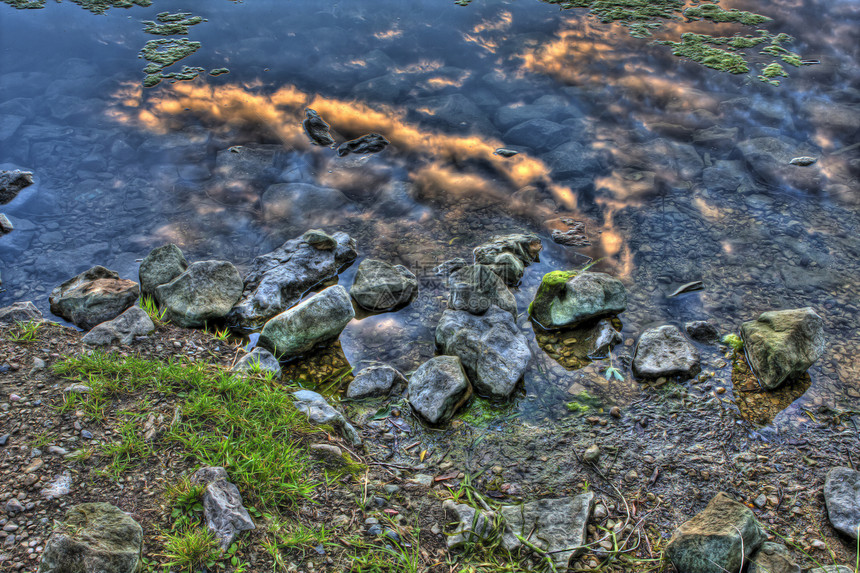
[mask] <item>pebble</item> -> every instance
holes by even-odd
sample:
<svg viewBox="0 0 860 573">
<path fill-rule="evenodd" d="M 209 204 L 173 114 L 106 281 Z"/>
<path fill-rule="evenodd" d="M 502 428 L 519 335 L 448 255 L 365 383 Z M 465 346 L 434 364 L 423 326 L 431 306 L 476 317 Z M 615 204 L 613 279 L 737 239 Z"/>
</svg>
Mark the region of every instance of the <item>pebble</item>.
<svg viewBox="0 0 860 573">
<path fill-rule="evenodd" d="M 600 520 L 606 517 L 608 514 L 606 507 L 602 504 L 598 504 L 594 507 L 593 514 L 593 518 Z"/>
<path fill-rule="evenodd" d="M 33 462 L 29 466 L 23 470 L 23 473 L 29 474 L 34 472 L 40 469 L 44 465 L 44 461 L 40 458 L 35 458 Z"/>
<path fill-rule="evenodd" d="M 399 485 L 393 484 L 385 484 L 387 485 L 383 486 L 383 490 L 388 494 L 392 494 L 397 493 L 401 489 Z"/>
<path fill-rule="evenodd" d="M 726 388 L 722 386 L 717 386 L 715 390 L 717 394 L 725 394 L 726 392 Z"/>
<path fill-rule="evenodd" d="M 610 410 L 610 415 L 615 418 L 621 418 L 621 411 L 619 407 L 617 406 L 613 406 Z"/>
<path fill-rule="evenodd" d="M 762 508 L 767 504 L 767 498 L 765 494 L 760 494 L 753 502 L 757 507 Z"/>
<path fill-rule="evenodd" d="M 18 402 L 22 400 L 22 399 L 19 395 L 12 393 L 14 394 L 10 394 L 9 398 L 10 402 Z"/>
<path fill-rule="evenodd" d="M 9 434 L 5 434 L 1 436 L 0 437 L 0 446 L 5 446 L 9 440 L 10 436 Z"/>
<path fill-rule="evenodd" d="M 594 464 L 599 460 L 601 453 L 599 446 L 596 444 L 591 444 L 585 451 L 583 455 L 584 461 Z"/>
<path fill-rule="evenodd" d="M 17 499 L 13 498 L 8 501 L 5 505 L 5 510 L 7 513 L 14 514 L 19 513 L 24 511 L 25 509 L 24 505 Z"/>
<path fill-rule="evenodd" d="M 88 440 L 93 438 L 93 434 L 89 431 L 84 429 L 80 433 L 81 437 Z"/>
</svg>

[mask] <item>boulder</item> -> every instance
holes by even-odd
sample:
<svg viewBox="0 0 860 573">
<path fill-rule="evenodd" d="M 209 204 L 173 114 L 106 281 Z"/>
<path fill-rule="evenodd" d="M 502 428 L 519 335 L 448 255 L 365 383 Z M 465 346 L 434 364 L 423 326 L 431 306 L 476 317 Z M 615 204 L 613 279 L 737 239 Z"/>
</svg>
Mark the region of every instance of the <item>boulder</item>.
<svg viewBox="0 0 860 573">
<path fill-rule="evenodd" d="M 587 525 L 594 505 L 594 493 L 588 492 L 576 496 L 557 498 L 548 498 L 517 505 L 502 506 L 499 511 L 505 522 L 505 532 L 502 537 L 502 544 L 509 552 L 517 549 L 522 543 L 516 536 L 522 537 L 549 554 L 558 570 L 565 571 L 568 567 L 570 560 L 584 551 L 587 538 Z"/>
<path fill-rule="evenodd" d="M 644 378 L 653 378 L 678 375 L 688 378 L 697 374 L 700 367 L 700 360 L 698 352 L 692 343 L 688 341 L 676 326 L 670 325 L 664 325 L 644 331 L 640 337 L 633 360 L 633 371 L 636 376 Z"/>
<path fill-rule="evenodd" d="M 678 570 L 687 573 L 738 573 L 741 567 L 766 539 L 766 535 L 750 509 L 721 492 L 716 495 L 701 512 L 675 530 L 666 548 L 666 554 Z"/>
<path fill-rule="evenodd" d="M 293 393 L 296 408 L 301 412 L 307 415 L 310 422 L 316 425 L 329 425 L 337 430 L 355 446 L 361 445 L 362 441 L 357 431 L 347 420 L 344 416 L 327 402 L 324 397 L 317 393 L 309 390 L 301 390 Z"/>
<path fill-rule="evenodd" d="M 0 308 L 0 324 L 14 324 L 20 322 L 28 322 L 32 320 L 37 321 L 42 320 L 43 316 L 36 306 L 30 301 L 15 302 L 9 306 Z"/>
<path fill-rule="evenodd" d="M 458 356 L 477 394 L 496 398 L 506 398 L 511 395 L 522 377 L 531 359 L 531 354 L 526 337 L 520 332 L 510 313 L 494 305 L 484 315 L 478 316 L 462 310 L 446 310 L 438 323 L 435 334 L 436 344 L 445 355 Z"/>
<path fill-rule="evenodd" d="M 414 274 L 402 265 L 394 265 L 375 259 L 365 259 L 360 264 L 357 270 L 354 283 L 350 290 L 351 295 L 359 305 L 368 310 L 380 312 L 399 308 L 406 305 L 418 294 L 418 281 Z"/>
<path fill-rule="evenodd" d="M 259 340 L 261 346 L 271 351 L 280 358 L 294 357 L 310 350 L 320 344 L 337 338 L 345 327 L 355 316 L 354 308 L 345 288 L 338 284 L 325 289 L 269 320 L 262 329 Z"/>
<path fill-rule="evenodd" d="M 860 534 L 860 471 L 855 471 L 845 467 L 835 467 L 828 472 L 824 488 L 824 495 L 829 518 L 832 525 L 840 532 L 856 540 Z"/>
<path fill-rule="evenodd" d="M 186 271 L 188 267 L 188 263 L 179 247 L 174 244 L 167 244 L 152 250 L 141 263 L 139 270 L 140 289 L 142 295 L 154 297 L 156 287 L 168 283 Z"/>
<path fill-rule="evenodd" d="M 459 407 L 466 403 L 472 393 L 471 386 L 459 358 L 452 356 L 437 356 L 422 364 L 413 374 L 408 383 L 408 393 L 409 401 L 414 410 L 425 420 L 431 424 L 440 424 L 450 419 Z"/>
<path fill-rule="evenodd" d="M 705 344 L 716 344 L 719 340 L 719 332 L 716 326 L 707 321 L 693 321 L 685 323 L 684 327 L 687 334 L 692 340 Z"/>
<path fill-rule="evenodd" d="M 279 361 L 273 354 L 261 347 L 256 347 L 251 352 L 244 355 L 231 369 L 235 372 L 262 372 L 260 373 L 270 372 L 277 378 L 281 377 L 282 371 Z"/>
<path fill-rule="evenodd" d="M 448 307 L 455 310 L 464 310 L 474 314 L 482 314 L 494 305 L 508 312 L 515 317 L 517 313 L 517 307 L 515 298 L 502 281 L 489 267 L 482 265 L 468 265 L 454 272 L 449 276 L 448 281 L 450 292 L 448 303 Z"/>
<path fill-rule="evenodd" d="M 522 278 L 526 266 L 539 260 L 539 254 L 542 248 L 541 242 L 538 236 L 533 234 L 513 234 L 495 237 L 491 241 L 484 243 L 473 250 L 475 264 L 486 265 L 503 279 L 507 285 L 517 285 Z"/>
<path fill-rule="evenodd" d="M 389 365 L 381 364 L 367 367 L 359 372 L 347 388 L 346 397 L 352 399 L 358 399 L 387 396 L 399 386 L 405 386 L 407 382 L 402 373 Z"/>
<path fill-rule="evenodd" d="M 120 279 L 117 273 L 100 266 L 96 266 L 68 280 L 53 290 L 49 298 L 51 312 L 66 319 L 80 327 L 87 330 L 116 317 L 133 305 L 139 295 L 139 287 L 137 283 L 124 279 Z"/>
<path fill-rule="evenodd" d="M 159 305 L 165 312 L 165 319 L 179 326 L 186 327 L 202 327 L 209 321 L 224 318 L 240 298 L 243 288 L 243 283 L 237 268 L 228 262 L 211 260 L 193 263 L 181 274 L 169 282 L 155 287 L 155 296 Z"/>
<path fill-rule="evenodd" d="M 20 191 L 33 183 L 33 173 L 19 170 L 0 170 L 0 205 L 11 202 L 20 192 Z"/>
<path fill-rule="evenodd" d="M 226 470 L 222 467 L 204 467 L 195 472 L 191 478 L 192 483 L 207 485 L 202 497 L 204 518 L 208 529 L 212 532 L 219 541 L 223 551 L 229 548 L 240 531 L 253 530 L 255 526 L 247 510 L 243 504 L 240 492 L 236 486 L 228 481 Z"/>
<path fill-rule="evenodd" d="M 54 531 L 46 544 L 38 573 L 135 573 L 140 565 L 143 534 L 141 526 L 120 509 L 107 503 L 85 503 L 72 507 L 66 514 L 65 519 Z"/>
<path fill-rule="evenodd" d="M 801 568 L 793 561 L 787 548 L 783 545 L 766 541 L 750 558 L 750 563 L 747 573 L 801 573 Z"/>
<path fill-rule="evenodd" d="M 130 344 L 136 336 L 146 336 L 155 330 L 155 325 L 147 313 L 141 308 L 137 306 L 132 306 L 115 319 L 100 324 L 96 326 L 82 338 L 82 343 L 93 345 L 109 345 L 115 342 L 124 345 Z"/>
<path fill-rule="evenodd" d="M 825 343 L 822 318 L 810 307 L 796 309 L 764 312 L 756 320 L 743 323 L 741 330 L 745 351 L 751 367 L 762 387 L 766 389 L 776 388 L 788 378 L 803 373 L 823 354 Z"/>
<path fill-rule="evenodd" d="M 530 315 L 545 329 L 556 329 L 568 326 L 573 326 L 590 319 L 612 316 L 624 311 L 627 306 L 627 295 L 625 287 L 619 280 L 604 273 L 555 271 L 544 275 L 529 311 Z"/>
<path fill-rule="evenodd" d="M 263 326 L 267 320 L 298 303 L 304 294 L 319 283 L 336 276 L 340 268 L 356 259 L 355 241 L 345 233 L 334 233 L 330 238 L 336 243 L 333 248 L 330 241 L 321 240 L 321 231 L 314 230 L 287 242 L 273 252 L 255 258 L 245 279 L 242 297 L 227 317 L 232 326 L 255 329 Z"/>
</svg>

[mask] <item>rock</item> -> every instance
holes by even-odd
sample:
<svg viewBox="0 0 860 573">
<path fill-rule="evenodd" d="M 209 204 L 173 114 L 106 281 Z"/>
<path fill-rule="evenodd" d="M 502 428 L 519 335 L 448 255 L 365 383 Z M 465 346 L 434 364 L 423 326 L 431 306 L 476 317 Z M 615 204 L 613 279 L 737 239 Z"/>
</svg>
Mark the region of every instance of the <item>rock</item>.
<svg viewBox="0 0 860 573">
<path fill-rule="evenodd" d="M 137 306 L 132 306 L 116 318 L 96 326 L 82 338 L 82 343 L 93 345 L 109 345 L 116 341 L 123 345 L 129 345 L 136 336 L 146 336 L 155 330 L 155 325 L 147 313 L 141 308 Z"/>
<path fill-rule="evenodd" d="M 187 270 L 188 263 L 178 246 L 171 244 L 167 244 L 152 250 L 141 263 L 139 271 L 140 286 L 142 295 L 154 297 L 156 287 L 170 282 Z"/>
<path fill-rule="evenodd" d="M 835 467 L 828 472 L 824 488 L 824 495 L 829 518 L 832 525 L 840 532 L 856 540 L 860 534 L 860 471 L 854 471 L 846 467 Z"/>
<path fill-rule="evenodd" d="M 343 456 L 341 448 L 331 444 L 311 444 L 309 447 L 309 452 L 312 456 L 321 461 L 327 466 L 336 468 L 346 465 L 347 461 Z"/>
<path fill-rule="evenodd" d="M 627 295 L 625 287 L 619 280 L 604 273 L 555 271 L 544 275 L 529 311 L 530 315 L 545 329 L 555 329 L 567 326 L 572 326 L 593 318 L 598 318 L 615 315 L 625 310 L 627 306 Z"/>
<path fill-rule="evenodd" d="M 319 243 L 319 231 L 313 231 L 310 237 L 303 236 L 286 242 L 273 252 L 255 258 L 245 279 L 242 298 L 228 315 L 228 323 L 235 326 L 254 329 L 259 328 L 269 319 L 298 303 L 306 292 L 323 281 L 336 276 L 340 268 L 356 258 L 355 241 L 344 233 L 334 233 L 331 237 L 337 245 L 331 249 L 316 248 Z"/>
<path fill-rule="evenodd" d="M 65 519 L 54 531 L 46 544 L 39 569 L 39 573 L 135 573 L 140 565 L 143 534 L 141 526 L 134 520 L 115 506 L 105 503 L 85 503 L 72 507 L 66 514 Z"/>
<path fill-rule="evenodd" d="M 508 505 L 500 507 L 500 513 L 505 521 L 505 532 L 502 537 L 502 545 L 510 552 L 522 545 L 516 535 L 523 537 L 536 546 L 549 553 L 558 571 L 566 570 L 571 559 L 583 552 L 587 537 L 587 526 L 594 503 L 594 493 L 588 492 L 576 496 L 557 498 L 548 498 L 530 502 L 520 505 Z"/>
<path fill-rule="evenodd" d="M 719 340 L 719 332 L 716 326 L 709 322 L 705 321 L 693 321 L 685 323 L 684 327 L 687 334 L 692 340 L 705 344 L 716 344 Z"/>
<path fill-rule="evenodd" d="M 242 296 L 243 282 L 237 268 L 228 262 L 211 260 L 192 263 L 183 273 L 172 280 L 155 288 L 155 296 L 159 305 L 165 312 L 165 319 L 179 326 L 186 327 L 204 327 L 207 322 L 224 318 Z"/>
<path fill-rule="evenodd" d="M 334 238 L 323 231 L 318 229 L 310 229 L 303 234 L 302 237 L 307 243 L 316 249 L 321 250 L 333 250 L 338 244 Z"/>
<path fill-rule="evenodd" d="M 278 178 L 280 174 L 290 164 L 290 154 L 284 148 L 283 144 L 246 144 L 217 151 L 214 172 L 221 181 L 227 182 L 228 187 L 237 182 L 242 183 L 234 188 L 238 191 L 247 187 L 244 182 L 252 181 L 267 182 Z"/>
<path fill-rule="evenodd" d="M 802 156 L 793 158 L 789 161 L 790 165 L 804 166 L 808 166 L 813 164 L 817 162 L 817 158 L 808 156 Z"/>
<path fill-rule="evenodd" d="M 677 375 L 688 378 L 697 374 L 700 368 L 699 354 L 695 348 L 683 335 L 678 328 L 672 325 L 665 325 L 647 330 L 641 335 L 635 353 L 633 363 L 633 370 L 637 377 L 650 378 L 667 377 Z"/>
<path fill-rule="evenodd" d="M 829 565 L 809 570 L 808 573 L 856 573 L 856 571 L 850 567 L 839 565 Z"/>
<path fill-rule="evenodd" d="M 0 205 L 11 202 L 18 194 L 23 189 L 34 183 L 33 173 L 19 170 L 6 171 L 8 170 L 0 170 Z"/>
<path fill-rule="evenodd" d="M 747 357 L 751 367 L 762 387 L 766 389 L 776 388 L 788 378 L 804 373 L 823 353 L 825 344 L 822 319 L 811 307 L 797 309 L 763 312 L 757 320 L 742 323 L 741 332 Z"/>
<path fill-rule="evenodd" d="M 449 549 L 456 549 L 468 544 L 474 544 L 479 542 L 491 540 L 498 534 L 498 529 L 494 526 L 498 517 L 496 513 L 489 511 L 480 511 L 466 504 L 459 504 L 449 499 L 442 503 L 443 510 L 456 522 L 455 530 L 447 536 L 446 542 Z"/>
<path fill-rule="evenodd" d="M 235 372 L 255 372 L 264 373 L 271 372 L 275 378 L 280 378 L 282 371 L 280 364 L 276 357 L 264 348 L 256 347 L 250 353 L 246 354 L 236 363 L 232 369 Z"/>
<path fill-rule="evenodd" d="M 524 268 L 533 262 L 538 261 L 542 245 L 538 236 L 533 234 L 513 234 L 495 237 L 490 241 L 480 245 L 473 250 L 475 264 L 486 265 L 509 285 L 516 285 L 523 278 Z"/>
<path fill-rule="evenodd" d="M 14 324 L 20 322 L 38 321 L 43 319 L 42 314 L 34 304 L 30 301 L 15 302 L 9 306 L 0 308 L 0 324 Z"/>
<path fill-rule="evenodd" d="M 243 504 L 240 492 L 236 486 L 227 480 L 226 469 L 219 467 L 204 467 L 197 471 L 191 478 L 192 483 L 207 484 L 202 498 L 204 517 L 208 529 L 219 539 L 222 550 L 226 550 L 233 542 L 239 531 L 255 530 L 255 525 Z"/>
<path fill-rule="evenodd" d="M 738 573 L 742 562 L 748 562 L 749 558 L 766 539 L 766 534 L 756 520 L 755 516 L 750 509 L 721 492 L 716 495 L 702 511 L 676 529 L 666 548 L 666 554 L 678 571 L 693 573 Z"/>
<path fill-rule="evenodd" d="M 357 270 L 354 283 L 350 290 L 351 295 L 359 305 L 366 309 L 379 312 L 399 308 L 406 305 L 418 294 L 418 281 L 414 274 L 402 265 L 394 265 L 375 259 L 365 259 L 360 264 Z"/>
<path fill-rule="evenodd" d="M 346 397 L 352 399 L 387 396 L 399 386 L 405 386 L 407 382 L 405 377 L 396 369 L 388 365 L 381 364 L 370 366 L 361 370 L 347 388 Z"/>
<path fill-rule="evenodd" d="M 587 448 L 583 454 L 583 460 L 591 463 L 596 464 L 599 459 L 601 455 L 601 450 L 597 444 L 593 444 Z"/>
<path fill-rule="evenodd" d="M 332 214 L 348 211 L 351 207 L 351 201 L 338 189 L 313 185 L 307 183 L 291 182 L 270 185 L 263 194 L 261 198 L 263 217 L 267 223 L 281 226 L 285 224 L 304 227 L 310 224 L 320 224 L 332 218 Z"/>
<path fill-rule="evenodd" d="M 0 236 L 10 233 L 14 230 L 14 226 L 5 214 L 0 213 Z"/>
<path fill-rule="evenodd" d="M 624 337 L 612 326 L 612 322 L 607 319 L 601 319 L 590 329 L 582 337 L 583 342 L 587 345 L 586 350 L 585 358 L 592 359 L 602 359 L 607 357 L 612 347 L 622 342 Z"/>
<path fill-rule="evenodd" d="M 599 171 L 601 164 L 598 154 L 588 150 L 579 142 L 572 141 L 563 144 L 552 151 L 543 155 L 542 159 L 549 165 L 554 180 L 564 180 L 582 177 L 588 177 L 588 174 Z"/>
<path fill-rule="evenodd" d="M 40 494 L 47 499 L 53 499 L 61 497 L 70 493 L 72 484 L 71 474 L 67 471 L 57 477 L 54 481 L 50 483 L 47 487 L 40 490 Z M 67 455 L 67 452 L 61 455 Z"/>
<path fill-rule="evenodd" d="M 482 265 L 469 265 L 454 272 L 449 276 L 448 281 L 450 292 L 448 303 L 448 307 L 455 310 L 464 310 L 474 314 L 482 314 L 494 305 L 510 313 L 515 317 L 517 313 L 516 300 L 504 283 L 489 267 Z"/>
<path fill-rule="evenodd" d="M 6 503 L 4 507 L 5 512 L 13 515 L 25 511 L 25 507 L 19 500 L 15 498 L 10 498 Z"/>
<path fill-rule="evenodd" d="M 324 397 L 317 393 L 309 390 L 301 390 L 293 393 L 296 408 L 301 412 L 307 415 L 310 422 L 316 425 L 330 425 L 336 429 L 355 446 L 361 445 L 362 441 L 356 429 L 347 421 L 345 417 L 327 402 Z"/>
<path fill-rule="evenodd" d="M 100 266 L 96 266 L 57 286 L 49 297 L 51 312 L 66 319 L 84 329 L 88 330 L 102 323 L 113 319 L 132 306 L 139 295 L 139 287 L 137 283 L 124 279 L 120 279 L 117 273 Z"/>
<path fill-rule="evenodd" d="M 445 133 L 481 134 L 485 136 L 492 135 L 495 131 L 494 126 L 477 105 L 460 92 L 446 95 L 426 97 L 417 100 L 412 107 L 421 115 L 421 123 L 432 127 L 439 128 Z"/>
<path fill-rule="evenodd" d="M 520 145 L 529 147 L 538 152 L 549 151 L 568 141 L 573 136 L 573 131 L 570 127 L 544 119 L 532 119 L 512 127 L 505 133 L 503 138 L 506 144 Z"/>
<path fill-rule="evenodd" d="M 325 147 L 331 147 L 335 144 L 335 140 L 330 136 L 330 127 L 319 115 L 316 111 L 310 108 L 306 108 L 306 118 L 303 122 L 302 125 L 306 133 L 315 144 Z"/>
<path fill-rule="evenodd" d="M 469 264 L 464 258 L 455 258 L 445 261 L 433 269 L 433 270 L 436 275 L 444 276 L 446 277 Z"/>
<path fill-rule="evenodd" d="M 462 310 L 445 310 L 438 324 L 435 333 L 436 344 L 445 355 L 458 356 L 477 394 L 499 399 L 508 398 L 513 392 L 531 360 L 531 354 L 526 337 L 520 332 L 510 313 L 494 305 L 481 317 Z"/>
<path fill-rule="evenodd" d="M 269 320 L 264 326 L 259 339 L 259 344 L 281 358 L 297 356 L 310 350 L 317 345 L 337 338 L 345 327 L 355 316 L 353 306 L 345 288 L 338 284 L 325 289 Z"/>
<path fill-rule="evenodd" d="M 758 137 L 739 142 L 736 146 L 752 170 L 764 180 L 770 182 L 784 182 L 798 189 L 809 191 L 813 191 L 820 188 L 822 177 L 820 169 L 787 169 L 785 165 L 790 163 L 791 159 L 800 155 L 815 155 L 815 150 L 784 138 L 766 137 Z"/>
<path fill-rule="evenodd" d="M 790 554 L 785 546 L 780 544 L 769 542 L 764 542 L 758 550 L 750 558 L 750 563 L 747 573 L 801 573 L 801 569 L 791 558 Z"/>
<path fill-rule="evenodd" d="M 459 407 L 466 403 L 472 393 L 471 386 L 459 358 L 451 356 L 437 356 L 422 364 L 413 374 L 408 383 L 408 393 L 409 401 L 415 411 L 425 420 L 431 424 L 440 424 L 450 419 Z"/>
<path fill-rule="evenodd" d="M 340 158 L 351 153 L 356 154 L 361 154 L 378 153 L 385 149 L 390 143 L 386 138 L 379 134 L 375 133 L 371 133 L 350 141 L 345 142 L 339 145 L 337 149 L 337 153 Z"/>
</svg>

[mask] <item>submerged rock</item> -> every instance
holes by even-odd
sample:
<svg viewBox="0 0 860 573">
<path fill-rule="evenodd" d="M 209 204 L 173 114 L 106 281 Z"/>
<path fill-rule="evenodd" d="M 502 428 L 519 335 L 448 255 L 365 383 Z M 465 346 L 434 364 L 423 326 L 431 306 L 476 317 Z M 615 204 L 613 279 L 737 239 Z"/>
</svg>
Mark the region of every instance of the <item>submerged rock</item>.
<svg viewBox="0 0 860 573">
<path fill-rule="evenodd" d="M 66 514 L 65 519 L 54 531 L 46 544 L 39 569 L 39 573 L 98 573 L 104 571 L 115 573 L 136 573 L 140 564 L 143 535 L 141 526 L 120 509 L 107 503 L 84 503 L 72 507 Z"/>
<path fill-rule="evenodd" d="M 329 237 L 335 243 L 331 249 L 331 241 L 321 240 L 321 231 L 314 230 L 287 242 L 273 252 L 255 258 L 244 281 L 244 291 L 241 299 L 228 315 L 228 322 L 234 326 L 254 329 L 259 328 L 270 318 L 295 305 L 308 290 L 322 282 L 335 276 L 342 267 L 356 258 L 355 241 L 345 233 L 335 233 Z"/>
<path fill-rule="evenodd" d="M 365 259 L 360 264 L 357 270 L 354 283 L 350 290 L 350 294 L 360 306 L 369 310 L 379 312 L 399 308 L 411 302 L 418 292 L 418 281 L 414 274 L 402 265 L 394 265 L 375 259 Z"/>
<path fill-rule="evenodd" d="M 505 134 L 503 138 L 506 143 L 529 147 L 538 152 L 549 151 L 571 139 L 573 131 L 570 127 L 544 119 L 532 119 L 511 127 Z"/>
<path fill-rule="evenodd" d="M 494 305 L 481 317 L 461 310 L 445 310 L 435 331 L 436 344 L 444 354 L 459 357 L 463 366 L 477 393 L 494 398 L 506 398 L 511 395 L 522 377 L 531 359 L 531 354 L 526 337 L 518 329 L 511 314 Z"/>
<path fill-rule="evenodd" d="M 692 340 L 705 344 L 716 344 L 719 340 L 719 332 L 716 326 L 707 321 L 693 321 L 685 323 L 684 327 L 687 334 Z"/>
<path fill-rule="evenodd" d="M 455 310 L 465 310 L 473 314 L 481 314 L 487 311 L 491 306 L 495 305 L 515 316 L 517 312 L 516 300 L 500 278 L 489 267 L 482 265 L 470 265 L 453 272 L 448 279 L 450 293 L 448 303 L 448 307 Z"/>
<path fill-rule="evenodd" d="M 337 155 L 341 157 L 351 154 L 364 154 L 382 152 L 390 143 L 386 138 L 379 134 L 375 133 L 371 133 L 350 141 L 345 142 L 339 145 L 337 149 Z"/>
<path fill-rule="evenodd" d="M 822 318 L 811 308 L 805 308 L 764 312 L 757 320 L 743 323 L 741 330 L 745 351 L 751 367 L 763 388 L 768 389 L 776 388 L 788 378 L 804 373 L 823 353 L 825 344 Z"/>
<path fill-rule="evenodd" d="M 750 558 L 750 563 L 747 573 L 801 573 L 801 568 L 792 560 L 789 552 L 785 546 L 780 544 L 769 542 L 765 542 L 761 546 Z"/>
<path fill-rule="evenodd" d="M 633 360 L 633 370 L 637 377 L 652 378 L 679 375 L 688 379 L 698 373 L 700 366 L 700 361 L 698 353 L 694 346 L 685 338 L 678 328 L 672 325 L 665 325 L 644 331 L 640 337 Z"/>
<path fill-rule="evenodd" d="M 766 539 L 766 535 L 750 509 L 721 492 L 716 495 L 701 512 L 680 526 L 674 533 L 666 549 L 667 556 L 679 571 L 694 573 L 738 573 L 742 562 L 749 562 L 749 557 Z"/>
<path fill-rule="evenodd" d="M 20 191 L 33 183 L 33 173 L 19 170 L 0 170 L 0 204 L 5 204 L 11 202 L 20 192 Z"/>
<path fill-rule="evenodd" d="M 389 365 L 382 364 L 370 366 L 361 370 L 347 388 L 346 397 L 352 399 L 359 399 L 386 396 L 390 394 L 399 386 L 405 386 L 407 381 L 403 374 Z"/>
<path fill-rule="evenodd" d="M 616 315 L 627 308 L 627 295 L 625 287 L 619 280 L 604 273 L 555 271 L 544 275 L 529 311 L 531 316 L 545 329 L 554 329 L 575 325 L 590 319 Z"/>
<path fill-rule="evenodd" d="M 835 467 L 828 472 L 824 488 L 824 495 L 829 519 L 834 528 L 846 535 L 856 540 L 860 535 L 860 471 L 855 471 L 845 467 Z"/>
<path fill-rule="evenodd" d="M 168 283 L 186 271 L 189 265 L 179 247 L 174 244 L 167 244 L 152 250 L 141 263 L 139 273 L 141 295 L 154 296 L 156 287 Z"/>
<path fill-rule="evenodd" d="M 334 145 L 335 141 L 329 133 L 330 127 L 319 115 L 316 111 L 310 108 L 306 108 L 306 118 L 302 124 L 306 133 L 315 144 L 325 147 L 330 147 Z"/>
<path fill-rule="evenodd" d="M 297 226 L 302 226 L 310 224 L 321 224 L 331 219 L 333 213 L 351 210 L 351 201 L 338 189 L 296 182 L 291 183 L 278 183 L 269 186 L 261 197 L 264 218 L 268 223 L 283 225 L 285 222 Z"/>
<path fill-rule="evenodd" d="M 447 277 L 454 272 L 464 267 L 470 265 L 464 258 L 454 258 L 444 262 L 433 268 L 434 274 Z"/>
<path fill-rule="evenodd" d="M 245 355 L 233 366 L 232 370 L 236 372 L 270 372 L 277 378 L 281 377 L 282 370 L 279 362 L 273 354 L 265 349 L 260 347 L 256 347 L 249 353 Z"/>
<path fill-rule="evenodd" d="M 409 401 L 415 411 L 425 420 L 431 424 L 440 424 L 450 419 L 459 407 L 463 405 L 468 400 L 472 393 L 471 386 L 459 358 L 454 356 L 437 356 L 422 364 L 413 374 L 408 383 L 408 393 Z"/>
<path fill-rule="evenodd" d="M 237 487 L 228 481 L 226 470 L 222 467 L 204 467 L 195 472 L 191 479 L 192 483 L 198 483 L 207 485 L 202 497 L 204 517 L 207 527 L 215 536 L 219 540 L 222 550 L 229 548 L 239 532 L 255 529 L 255 525 L 243 504 L 241 495 Z"/>
<path fill-rule="evenodd" d="M 132 306 L 116 318 L 96 326 L 82 338 L 82 343 L 93 345 L 107 345 L 117 342 L 122 345 L 129 345 L 136 336 L 146 336 L 155 330 L 155 325 L 147 313 L 141 308 L 137 306 Z"/>
<path fill-rule="evenodd" d="M 793 165 L 802 166 L 808 166 L 813 164 L 817 162 L 817 158 L 808 156 L 802 156 L 800 157 L 796 157 L 790 160 L 789 164 Z"/>
<path fill-rule="evenodd" d="M 325 289 L 269 320 L 264 326 L 259 339 L 259 344 L 281 358 L 294 357 L 310 350 L 317 345 L 337 338 L 348 323 L 356 316 L 347 291 L 343 286 L 336 285 Z"/>
<path fill-rule="evenodd" d="M 0 324 L 14 324 L 20 322 L 27 322 L 33 320 L 37 321 L 42 320 L 43 316 L 36 306 L 30 301 L 17 302 L 9 306 L 0 308 Z"/>
<path fill-rule="evenodd" d="M 239 272 L 231 263 L 224 261 L 202 261 L 193 263 L 180 275 L 171 281 L 155 288 L 155 296 L 158 303 L 165 312 L 165 319 L 177 325 L 185 327 L 202 327 L 209 321 L 217 320 L 225 317 L 242 295 L 243 283 Z"/>
<path fill-rule="evenodd" d="M 316 425 L 330 425 L 336 429 L 355 446 L 360 445 L 362 441 L 356 429 L 347 421 L 345 417 L 328 403 L 322 395 L 309 390 L 302 390 L 293 393 L 296 408 L 301 412 L 307 415 L 310 422 Z"/>
<path fill-rule="evenodd" d="M 49 297 L 51 312 L 66 319 L 80 327 L 87 330 L 116 317 L 133 305 L 139 295 L 139 287 L 137 283 L 126 279 L 120 279 L 118 274 L 101 266 L 96 266 L 66 281 L 54 289 Z"/>
<path fill-rule="evenodd" d="M 533 234 L 513 234 L 494 237 L 491 241 L 481 244 L 473 250 L 475 264 L 486 265 L 509 285 L 517 285 L 522 278 L 525 267 L 538 260 L 542 245 L 538 236 Z"/>
</svg>

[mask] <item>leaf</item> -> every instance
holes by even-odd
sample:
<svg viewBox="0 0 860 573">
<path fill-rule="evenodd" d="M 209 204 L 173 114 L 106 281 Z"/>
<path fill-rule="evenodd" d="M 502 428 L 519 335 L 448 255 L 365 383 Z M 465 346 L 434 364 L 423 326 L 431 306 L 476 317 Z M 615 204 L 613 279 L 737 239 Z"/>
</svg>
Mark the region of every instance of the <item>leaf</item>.
<svg viewBox="0 0 860 573">
<path fill-rule="evenodd" d="M 233 555 L 231 558 L 231 565 L 234 567 L 238 566 L 239 560 L 237 556 Z"/>
<path fill-rule="evenodd" d="M 422 450 L 419 457 L 420 461 L 423 462 L 427 454 L 427 450 Z"/>
<path fill-rule="evenodd" d="M 235 554 L 238 548 L 238 547 L 237 543 L 233 543 L 229 548 L 228 550 L 228 554 L 232 555 Z"/>
<path fill-rule="evenodd" d="M 389 405 L 379 409 L 371 418 L 371 420 L 381 420 L 386 418 L 391 415 L 391 406 Z"/>
</svg>

